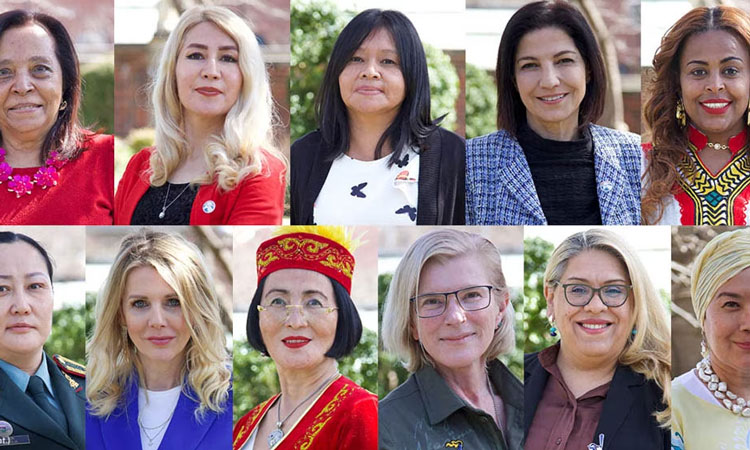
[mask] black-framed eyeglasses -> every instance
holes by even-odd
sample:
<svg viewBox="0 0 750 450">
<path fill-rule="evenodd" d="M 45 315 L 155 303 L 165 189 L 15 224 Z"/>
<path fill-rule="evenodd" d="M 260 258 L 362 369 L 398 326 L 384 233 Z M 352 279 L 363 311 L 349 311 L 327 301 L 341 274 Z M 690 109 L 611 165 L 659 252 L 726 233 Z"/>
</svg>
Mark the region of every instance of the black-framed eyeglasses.
<svg viewBox="0 0 750 450">
<path fill-rule="evenodd" d="M 490 305 L 491 297 L 491 292 L 495 287 L 488 285 L 483 285 L 464 288 L 456 291 L 441 293 L 429 293 L 419 295 L 410 299 L 415 305 L 418 317 L 423 318 L 428 318 L 440 316 L 446 311 L 449 300 L 449 296 L 454 295 L 456 298 L 460 307 L 465 311 L 475 311 L 485 309 Z"/>
<path fill-rule="evenodd" d="M 570 284 L 561 284 L 566 301 L 572 306 L 580 307 L 585 306 L 592 300 L 594 295 L 598 294 L 603 304 L 609 307 L 618 307 L 623 305 L 626 301 L 632 288 L 632 285 L 617 284 L 608 284 L 597 288 L 581 283 L 574 283 Z"/>
</svg>

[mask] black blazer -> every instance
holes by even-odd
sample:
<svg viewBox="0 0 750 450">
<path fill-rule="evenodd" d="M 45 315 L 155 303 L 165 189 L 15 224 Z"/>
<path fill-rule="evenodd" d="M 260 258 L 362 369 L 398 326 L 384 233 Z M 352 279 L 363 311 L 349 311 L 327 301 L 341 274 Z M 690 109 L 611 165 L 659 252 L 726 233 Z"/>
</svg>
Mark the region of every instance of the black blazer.
<svg viewBox="0 0 750 450">
<path fill-rule="evenodd" d="M 599 434 L 604 434 L 604 450 L 632 450 L 636 449 L 651 450 L 671 450 L 669 428 L 660 428 L 653 416 L 653 412 L 665 408 L 661 402 L 662 390 L 652 381 L 622 365 L 618 365 L 605 400 L 600 419 L 591 442 L 599 444 Z M 537 357 L 538 353 L 525 355 L 524 366 L 524 420 L 525 436 L 527 436 L 538 404 L 542 396 L 550 374 L 543 368 Z"/>
<path fill-rule="evenodd" d="M 438 127 L 427 139 L 427 149 L 420 153 L 420 160 L 417 207 L 417 225 L 465 225 L 465 142 L 462 137 Z M 291 199 L 291 225 L 313 225 L 313 205 L 323 186 L 332 165 L 332 161 L 324 161 L 322 156 L 324 143 L 320 131 L 314 131 L 295 141 L 291 148 L 290 191 Z"/>
</svg>

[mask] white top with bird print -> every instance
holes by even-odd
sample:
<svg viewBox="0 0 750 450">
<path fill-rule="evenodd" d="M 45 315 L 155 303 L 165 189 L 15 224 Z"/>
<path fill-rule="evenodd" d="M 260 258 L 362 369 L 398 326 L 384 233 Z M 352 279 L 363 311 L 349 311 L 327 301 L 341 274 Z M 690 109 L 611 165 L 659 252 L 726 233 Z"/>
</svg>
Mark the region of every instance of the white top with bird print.
<svg viewBox="0 0 750 450">
<path fill-rule="evenodd" d="M 399 161 L 388 167 L 388 162 L 391 155 L 372 161 L 360 161 L 343 154 L 334 160 L 324 184 L 314 204 L 314 221 L 316 225 L 331 224 L 347 225 L 351 224 L 386 225 L 416 225 L 419 169 L 419 155 L 415 147 L 410 147 L 403 152 Z"/>
</svg>

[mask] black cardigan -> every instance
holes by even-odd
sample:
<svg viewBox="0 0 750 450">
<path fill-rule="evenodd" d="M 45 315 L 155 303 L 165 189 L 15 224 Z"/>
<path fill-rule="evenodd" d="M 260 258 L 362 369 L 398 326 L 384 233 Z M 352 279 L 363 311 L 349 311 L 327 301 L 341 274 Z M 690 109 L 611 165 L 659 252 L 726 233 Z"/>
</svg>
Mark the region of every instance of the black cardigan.
<svg viewBox="0 0 750 450">
<path fill-rule="evenodd" d="M 669 428 L 660 428 L 652 414 L 655 411 L 663 409 L 662 398 L 662 391 L 653 380 L 648 380 L 641 374 L 636 373 L 626 366 L 618 365 L 606 396 L 598 425 L 591 442 L 599 444 L 599 434 L 604 434 L 605 439 L 603 449 L 608 450 L 631 450 L 638 449 L 661 450 L 671 450 Z M 524 364 L 524 435 L 527 436 L 538 404 L 542 396 L 550 374 L 543 368 L 538 358 L 538 353 L 525 355 Z"/>
<path fill-rule="evenodd" d="M 417 225 L 464 225 L 465 218 L 465 142 L 462 137 L 438 127 L 427 139 L 427 149 L 420 152 L 417 210 Z M 295 141 L 291 148 L 290 190 L 291 200 L 291 225 L 313 225 L 313 204 L 320 192 L 332 165 L 332 161 L 324 161 L 322 156 L 324 143 L 320 131 L 314 131 Z"/>
</svg>

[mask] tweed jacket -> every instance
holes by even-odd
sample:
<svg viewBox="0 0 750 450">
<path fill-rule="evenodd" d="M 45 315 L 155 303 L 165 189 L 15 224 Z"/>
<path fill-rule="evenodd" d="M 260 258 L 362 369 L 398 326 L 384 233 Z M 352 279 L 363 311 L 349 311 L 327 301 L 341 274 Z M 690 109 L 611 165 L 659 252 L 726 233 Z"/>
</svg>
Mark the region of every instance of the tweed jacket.
<svg viewBox="0 0 750 450">
<path fill-rule="evenodd" d="M 548 225 L 535 188 L 529 166 L 519 142 L 504 129 L 493 133 L 466 141 L 466 223 L 473 225 Z M 640 225 L 640 173 L 642 154 L 639 135 L 623 132 L 592 124 L 590 128 L 593 144 L 597 190 L 603 225 Z"/>
</svg>

